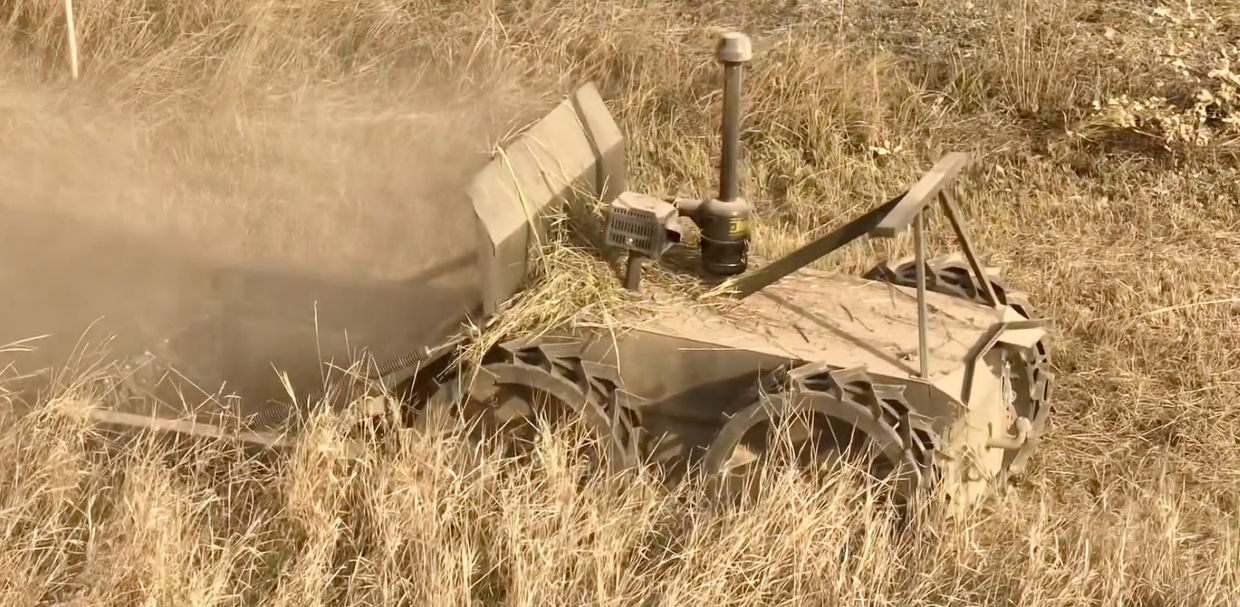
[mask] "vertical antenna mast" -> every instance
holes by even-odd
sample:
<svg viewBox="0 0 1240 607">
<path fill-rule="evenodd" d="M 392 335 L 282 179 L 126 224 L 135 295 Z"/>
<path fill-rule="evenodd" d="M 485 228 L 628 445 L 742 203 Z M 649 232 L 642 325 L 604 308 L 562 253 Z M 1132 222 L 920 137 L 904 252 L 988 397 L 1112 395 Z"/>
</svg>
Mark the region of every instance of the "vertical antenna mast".
<svg viewBox="0 0 1240 607">
<path fill-rule="evenodd" d="M 717 198 L 705 202 L 698 210 L 694 219 L 702 230 L 701 255 L 703 271 L 715 276 L 730 276 L 744 273 L 747 268 L 751 210 L 747 201 L 740 195 L 739 178 L 743 67 L 753 56 L 752 45 L 748 37 L 738 32 L 731 32 L 722 37 L 716 49 L 716 57 L 723 67 L 723 99 L 719 193 Z"/>
</svg>

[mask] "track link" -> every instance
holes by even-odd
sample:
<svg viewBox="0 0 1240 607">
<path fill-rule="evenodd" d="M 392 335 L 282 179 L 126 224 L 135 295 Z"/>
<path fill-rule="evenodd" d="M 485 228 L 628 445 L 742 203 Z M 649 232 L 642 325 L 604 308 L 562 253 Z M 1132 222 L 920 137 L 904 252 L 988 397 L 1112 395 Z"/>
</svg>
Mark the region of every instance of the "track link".
<svg viewBox="0 0 1240 607">
<path fill-rule="evenodd" d="M 803 466 L 817 467 L 858 447 L 856 440 L 863 439 L 874 449 L 868 462 L 869 473 L 877 479 L 891 483 L 900 499 L 909 497 L 920 488 L 931 485 L 937 477 L 932 460 L 938 438 L 928 424 L 917 416 L 903 395 L 903 386 L 875 383 L 863 368 L 836 369 L 811 363 L 765 377 L 761 396 L 728 420 L 718 433 L 702 463 L 707 474 L 726 478 L 739 446 L 752 453 L 753 430 L 765 426 L 764 436 L 757 441 L 760 451 L 780 421 L 809 414 L 814 421 L 802 429 L 801 444 L 809 447 L 810 461 L 801 460 Z"/>
<path fill-rule="evenodd" d="M 566 413 L 581 419 L 589 433 L 607 446 L 609 466 L 620 467 L 630 465 L 635 458 L 636 420 L 634 413 L 625 406 L 616 369 L 583 359 L 581 342 L 548 343 L 537 340 L 518 339 L 498 345 L 485 355 L 480 363 L 461 362 L 457 371 L 438 383 L 425 408 L 423 415 L 438 415 L 472 424 L 480 423 L 484 432 L 497 432 L 509 437 L 521 422 L 529 424 L 539 417 L 554 424 L 563 421 Z M 550 405 L 535 403 L 535 394 L 549 396 L 556 402 Z"/>
</svg>

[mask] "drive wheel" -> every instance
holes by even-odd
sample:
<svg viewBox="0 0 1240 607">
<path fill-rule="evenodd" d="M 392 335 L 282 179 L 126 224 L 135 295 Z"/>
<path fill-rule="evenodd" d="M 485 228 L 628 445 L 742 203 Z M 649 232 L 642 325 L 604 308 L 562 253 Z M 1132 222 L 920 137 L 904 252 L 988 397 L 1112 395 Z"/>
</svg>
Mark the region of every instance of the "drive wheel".
<svg viewBox="0 0 1240 607">
<path fill-rule="evenodd" d="M 531 452 L 540 434 L 565 428 L 567 424 L 580 423 L 591 441 L 577 455 L 596 461 L 600 446 L 610 454 L 609 463 L 614 465 L 616 456 L 622 455 L 602 403 L 607 384 L 592 377 L 579 359 L 554 358 L 535 347 L 515 352 L 504 352 L 500 360 L 467 366 L 460 372 L 440 383 L 422 411 L 423 420 L 432 425 L 447 423 L 450 429 L 463 430 L 472 442 L 498 441 L 506 457 L 523 457 Z"/>
<path fill-rule="evenodd" d="M 863 377 L 841 377 L 839 373 L 828 372 L 803 379 L 790 387 L 758 399 L 728 420 L 712 442 L 703 460 L 704 471 L 714 479 L 728 498 L 755 497 L 761 490 L 759 480 L 765 467 L 786 462 L 811 475 L 829 474 L 833 466 L 845 462 L 853 463 L 872 480 L 884 485 L 897 502 L 907 502 L 930 480 L 933 439 L 928 431 L 912 428 L 907 409 L 900 398 L 880 397 Z"/>
<path fill-rule="evenodd" d="M 1044 343 L 1040 340 L 1032 351 L 1021 348 L 1007 348 L 1004 363 L 1004 379 L 1009 420 L 1008 435 L 1017 434 L 1019 420 L 1028 420 L 1030 430 L 1027 439 L 1019 449 L 1005 453 L 1000 475 L 1001 486 L 1005 486 L 1013 476 L 1023 473 L 1029 461 L 1038 448 L 1041 437 L 1047 429 L 1050 407 L 1051 373 L 1049 369 L 1049 360 Z"/>
<path fill-rule="evenodd" d="M 1006 452 L 1000 474 L 1001 486 L 1006 485 L 1012 476 L 1022 473 L 1048 427 L 1053 379 L 1051 354 L 1045 340 L 1040 340 L 1030 349 L 1007 347 L 1004 365 L 1010 423 L 1007 434 L 1017 434 L 1019 418 L 1028 420 L 1030 429 L 1027 439 L 1020 449 Z M 958 252 L 949 255 L 933 258 L 926 262 L 927 288 L 932 291 L 987 305 L 986 296 L 974 277 L 965 258 Z M 1032 319 L 1032 309 L 1025 294 L 1011 289 L 1003 282 L 997 269 L 988 267 L 983 269 L 999 304 L 1009 306 L 1023 318 Z M 915 287 L 916 260 L 906 259 L 891 267 L 882 264 L 869 272 L 865 277 L 907 287 Z"/>
</svg>

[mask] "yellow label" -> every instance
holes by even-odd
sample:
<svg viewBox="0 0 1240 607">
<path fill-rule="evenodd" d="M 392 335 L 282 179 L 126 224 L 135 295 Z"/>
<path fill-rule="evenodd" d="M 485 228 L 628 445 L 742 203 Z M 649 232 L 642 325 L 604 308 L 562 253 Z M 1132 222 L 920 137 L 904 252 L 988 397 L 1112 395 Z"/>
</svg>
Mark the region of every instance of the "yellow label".
<svg viewBox="0 0 1240 607">
<path fill-rule="evenodd" d="M 729 235 L 737 235 L 748 232 L 750 223 L 748 219 L 731 219 L 729 227 Z"/>
</svg>

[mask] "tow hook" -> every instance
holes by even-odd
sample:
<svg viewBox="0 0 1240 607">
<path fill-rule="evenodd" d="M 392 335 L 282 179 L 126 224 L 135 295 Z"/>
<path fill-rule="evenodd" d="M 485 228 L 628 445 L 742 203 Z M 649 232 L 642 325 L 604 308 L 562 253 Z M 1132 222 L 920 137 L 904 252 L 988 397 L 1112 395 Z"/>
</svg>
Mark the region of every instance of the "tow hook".
<svg viewBox="0 0 1240 607">
<path fill-rule="evenodd" d="M 988 448 L 998 448 L 1006 450 L 1018 450 L 1022 448 L 1027 441 L 1032 430 L 1032 424 L 1026 417 L 1018 417 L 1015 423 L 1016 427 L 1016 436 L 1000 435 L 1002 436 L 992 436 L 988 442 Z"/>
</svg>

